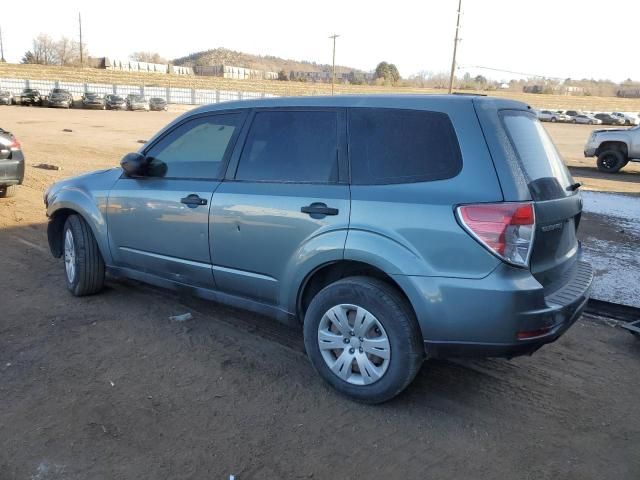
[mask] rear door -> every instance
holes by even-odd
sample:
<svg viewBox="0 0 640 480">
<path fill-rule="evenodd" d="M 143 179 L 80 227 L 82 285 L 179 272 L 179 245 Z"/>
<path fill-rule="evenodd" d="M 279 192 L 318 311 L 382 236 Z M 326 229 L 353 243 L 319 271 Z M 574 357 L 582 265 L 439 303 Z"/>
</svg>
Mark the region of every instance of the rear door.
<svg viewBox="0 0 640 480">
<path fill-rule="evenodd" d="M 507 153 L 511 150 L 512 161 L 516 162 L 527 186 L 531 198 L 534 202 L 536 221 L 533 250 L 531 255 L 530 266 L 532 273 L 549 293 L 560 286 L 565 273 L 576 263 L 578 251 L 578 242 L 576 234 L 582 209 L 581 197 L 573 185 L 574 181 L 551 139 L 542 125 L 532 113 L 522 110 L 502 110 L 498 114 L 508 138 Z"/>
<path fill-rule="evenodd" d="M 328 261 L 342 258 L 349 223 L 350 199 L 345 164 L 346 135 L 344 122 L 345 112 L 341 109 L 260 109 L 253 114 L 243 147 L 235 152 L 227 176 L 213 196 L 211 231 L 211 253 L 217 288 L 225 292 L 277 305 L 281 288 L 287 288 L 288 275 L 299 272 L 299 266 L 318 253 Z"/>
</svg>

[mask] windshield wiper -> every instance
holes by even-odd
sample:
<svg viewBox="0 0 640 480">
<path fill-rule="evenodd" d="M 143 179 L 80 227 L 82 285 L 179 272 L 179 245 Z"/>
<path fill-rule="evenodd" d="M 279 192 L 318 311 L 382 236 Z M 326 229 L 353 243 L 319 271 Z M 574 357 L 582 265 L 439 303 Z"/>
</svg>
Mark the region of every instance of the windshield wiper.
<svg viewBox="0 0 640 480">
<path fill-rule="evenodd" d="M 569 191 L 575 191 L 579 189 L 582 185 L 582 183 L 578 182 L 575 183 L 566 187 L 566 190 Z"/>
</svg>

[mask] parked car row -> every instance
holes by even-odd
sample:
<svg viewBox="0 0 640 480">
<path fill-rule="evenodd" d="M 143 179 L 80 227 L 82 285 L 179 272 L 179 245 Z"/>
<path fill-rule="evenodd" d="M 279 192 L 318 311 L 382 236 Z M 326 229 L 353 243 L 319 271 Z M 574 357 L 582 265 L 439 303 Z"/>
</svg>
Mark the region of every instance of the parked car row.
<svg viewBox="0 0 640 480">
<path fill-rule="evenodd" d="M 105 110 L 158 111 L 165 111 L 169 108 L 165 99 L 160 97 L 153 97 L 148 100 L 142 95 L 138 94 L 130 94 L 125 97 L 114 94 L 103 95 L 96 93 L 86 93 L 82 98 L 82 102 L 83 108 L 96 108 Z"/>
<path fill-rule="evenodd" d="M 105 95 L 93 92 L 88 92 L 82 95 L 80 103 L 82 107 L 87 109 L 118 110 L 166 111 L 168 107 L 167 101 L 160 97 L 153 97 L 148 100 L 143 95 L 131 93 L 125 97 L 114 94 Z M 52 89 L 48 96 L 44 96 L 36 89 L 26 88 L 20 94 L 14 95 L 9 91 L 0 89 L 0 105 L 48 106 L 49 107 L 72 108 L 74 104 L 73 95 L 67 90 L 56 88 Z"/>
<path fill-rule="evenodd" d="M 627 112 L 585 112 L 574 110 L 550 110 L 546 109 L 537 111 L 538 119 L 541 121 L 568 123 L 596 125 L 619 125 L 636 126 L 640 124 L 640 113 L 636 114 Z"/>
</svg>

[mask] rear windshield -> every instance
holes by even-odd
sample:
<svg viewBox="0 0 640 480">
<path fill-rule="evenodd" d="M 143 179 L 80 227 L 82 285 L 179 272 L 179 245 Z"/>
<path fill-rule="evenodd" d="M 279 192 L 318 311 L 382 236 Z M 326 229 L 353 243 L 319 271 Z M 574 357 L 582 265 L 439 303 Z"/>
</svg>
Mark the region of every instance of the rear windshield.
<svg viewBox="0 0 640 480">
<path fill-rule="evenodd" d="M 565 164 L 547 132 L 535 116 L 528 112 L 522 111 L 503 111 L 501 117 L 507 133 L 519 159 L 521 167 L 528 183 L 533 200 L 546 200 L 568 196 L 571 192 L 566 189 L 574 182 Z"/>
</svg>

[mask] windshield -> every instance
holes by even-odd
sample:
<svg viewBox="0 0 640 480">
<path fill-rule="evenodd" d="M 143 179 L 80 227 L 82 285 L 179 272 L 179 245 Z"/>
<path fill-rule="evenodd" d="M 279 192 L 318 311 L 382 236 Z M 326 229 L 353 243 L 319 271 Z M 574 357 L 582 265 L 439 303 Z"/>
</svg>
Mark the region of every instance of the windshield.
<svg viewBox="0 0 640 480">
<path fill-rule="evenodd" d="M 134 96 L 133 98 L 132 96 L 132 101 L 139 102 L 143 102 L 145 101 L 144 97 L 140 96 Z"/>
<path fill-rule="evenodd" d="M 3 96 L 9 96 L 10 94 L 10 92 L 8 91 L 0 91 L 0 95 Z"/>
<path fill-rule="evenodd" d="M 112 101 L 123 101 L 123 98 L 119 96 L 111 96 L 110 99 Z"/>
<path fill-rule="evenodd" d="M 507 133 L 520 161 L 521 167 L 529 184 L 529 189 L 534 200 L 546 200 L 563 197 L 571 194 L 566 188 L 573 184 L 573 180 L 565 164 L 547 132 L 534 115 L 524 111 L 504 111 L 501 116 Z"/>
</svg>

